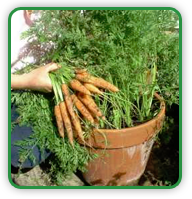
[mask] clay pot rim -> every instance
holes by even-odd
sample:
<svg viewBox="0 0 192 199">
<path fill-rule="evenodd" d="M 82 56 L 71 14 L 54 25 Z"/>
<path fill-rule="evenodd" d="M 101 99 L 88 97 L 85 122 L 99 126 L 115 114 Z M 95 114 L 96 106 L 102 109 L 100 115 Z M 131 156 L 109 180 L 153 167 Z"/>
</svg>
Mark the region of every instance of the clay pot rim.
<svg viewBox="0 0 192 199">
<path fill-rule="evenodd" d="M 161 96 L 156 93 L 154 95 L 160 102 L 160 111 L 155 117 L 148 121 L 143 123 L 136 126 L 123 128 L 119 129 L 93 129 L 93 132 L 97 132 L 106 133 L 104 134 L 108 133 L 113 134 L 119 133 L 123 132 L 122 133 L 126 130 L 127 131 L 132 131 L 133 129 L 137 129 L 145 127 L 147 125 L 151 125 L 149 124 L 155 121 L 159 118 L 163 116 L 165 113 L 165 102 Z"/>
</svg>

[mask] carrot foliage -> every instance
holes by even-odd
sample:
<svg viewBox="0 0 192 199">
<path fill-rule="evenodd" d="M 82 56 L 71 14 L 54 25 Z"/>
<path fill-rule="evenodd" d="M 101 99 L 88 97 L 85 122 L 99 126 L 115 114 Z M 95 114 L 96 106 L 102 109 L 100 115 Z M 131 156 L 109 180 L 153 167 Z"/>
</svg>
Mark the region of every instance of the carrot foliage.
<svg viewBox="0 0 192 199">
<path fill-rule="evenodd" d="M 21 115 L 21 124 L 33 124 L 34 131 L 34 135 L 38 140 L 38 144 L 53 151 L 57 160 L 53 167 L 54 172 L 64 171 L 65 174 L 73 172 L 78 168 L 81 169 L 92 157 L 84 147 L 80 147 L 78 143 L 74 142 L 74 151 L 66 139 L 60 139 L 56 133 L 55 121 L 53 121 L 53 104 L 62 100 L 58 87 L 58 83 L 64 82 L 68 83 L 73 77 L 73 69 L 78 68 L 85 68 L 94 76 L 103 78 L 118 87 L 120 92 L 115 93 L 107 92 L 103 95 L 93 97 L 96 103 L 106 118 L 105 122 L 101 120 L 99 124 L 100 128 L 120 128 L 129 127 L 147 121 L 153 117 L 158 113 L 157 107 L 153 98 L 154 91 L 158 91 L 164 98 L 168 104 L 179 103 L 179 36 L 177 28 L 178 22 L 178 15 L 171 10 L 160 10 L 87 10 L 82 12 L 79 10 L 74 11 L 70 10 L 41 10 L 41 16 L 28 31 L 24 32 L 22 37 L 28 39 L 30 46 L 34 49 L 38 49 L 38 57 L 32 49 L 30 53 L 36 57 L 36 65 L 45 64 L 51 62 L 61 63 L 63 68 L 50 75 L 53 83 L 55 98 L 49 98 L 50 96 L 32 92 L 16 93 L 12 93 L 12 99 L 18 106 L 18 110 Z"/>
<path fill-rule="evenodd" d="M 17 142 L 17 145 L 21 147 L 20 156 L 21 166 L 24 161 L 28 158 L 35 162 L 35 158 L 33 155 L 32 150 L 35 146 L 39 147 L 42 152 L 45 148 L 53 153 L 52 157 L 49 162 L 50 166 L 49 174 L 54 182 L 58 183 L 65 179 L 65 178 L 78 170 L 84 171 L 86 163 L 95 157 L 94 154 L 90 154 L 86 148 L 80 145 L 74 140 L 74 147 L 71 146 L 67 138 L 61 139 L 57 133 L 56 120 L 55 122 L 54 117 L 53 108 L 55 104 L 52 94 L 43 94 L 35 92 L 27 91 L 11 92 L 11 100 L 17 107 L 17 111 L 19 114 L 19 125 L 23 125 L 32 126 L 33 130 L 33 134 L 28 138 Z"/>
<path fill-rule="evenodd" d="M 36 60 L 39 64 L 51 61 L 57 62 L 65 62 L 68 67 L 87 68 L 94 76 L 101 77 L 117 86 L 122 92 L 108 96 L 112 104 L 106 103 L 107 108 L 103 106 L 103 109 L 112 111 L 104 112 L 109 121 L 118 128 L 120 128 L 134 125 L 134 120 L 138 120 L 142 122 L 146 121 L 153 117 L 152 106 L 153 95 L 154 91 L 158 91 L 165 99 L 167 104 L 179 103 L 179 42 L 178 25 L 179 19 L 177 13 L 171 10 L 155 9 L 157 10 L 87 10 L 83 11 L 77 10 L 47 10 L 41 11 L 41 16 L 30 30 L 23 34 L 23 38 L 29 39 L 31 46 L 39 46 L 42 51 L 41 57 Z M 123 111 L 121 107 L 124 107 Z"/>
</svg>

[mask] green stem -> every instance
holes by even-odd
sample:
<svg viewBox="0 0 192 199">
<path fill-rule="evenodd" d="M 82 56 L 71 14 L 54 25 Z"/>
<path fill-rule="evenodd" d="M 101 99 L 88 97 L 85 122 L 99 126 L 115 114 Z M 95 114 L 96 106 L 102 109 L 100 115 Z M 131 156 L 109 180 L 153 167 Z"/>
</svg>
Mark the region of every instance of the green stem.
<svg viewBox="0 0 192 199">
<path fill-rule="evenodd" d="M 57 82 L 55 84 L 58 95 L 60 99 L 60 101 L 63 101 L 63 96 L 61 88 L 61 84 L 60 86 Z"/>
<path fill-rule="evenodd" d="M 155 87 L 156 78 L 157 68 L 157 67 L 155 63 L 153 64 L 154 66 L 152 69 L 152 88 L 150 94 L 148 108 L 146 115 L 149 116 L 150 111 L 152 103 L 154 97 Z"/>
<path fill-rule="evenodd" d="M 63 76 L 62 75 L 61 80 L 62 84 L 65 84 L 65 81 Z"/>
<path fill-rule="evenodd" d="M 53 88 L 54 93 L 56 101 L 56 104 L 59 104 L 59 99 L 57 91 L 55 78 L 54 75 L 50 73 L 49 75 L 50 77 Z"/>
</svg>

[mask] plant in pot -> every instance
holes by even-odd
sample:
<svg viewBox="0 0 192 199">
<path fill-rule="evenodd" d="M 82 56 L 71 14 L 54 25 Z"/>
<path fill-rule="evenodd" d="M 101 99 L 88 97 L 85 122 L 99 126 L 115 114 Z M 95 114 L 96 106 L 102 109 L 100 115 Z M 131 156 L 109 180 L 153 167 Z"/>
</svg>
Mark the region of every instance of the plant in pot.
<svg viewBox="0 0 192 199">
<path fill-rule="evenodd" d="M 178 53 L 178 34 L 174 31 L 178 18 L 177 14 L 170 10 L 96 10 L 76 11 L 58 10 L 50 11 L 46 11 L 41 11 L 41 17 L 28 31 L 23 34 L 23 37 L 28 38 L 32 46 L 40 46 L 44 52 L 41 57 L 36 60 L 38 64 L 46 63 L 50 61 L 59 63 L 71 69 L 81 68 L 85 69 L 91 74 L 104 79 L 119 88 L 119 92 L 112 92 L 101 89 L 103 95 L 94 95 L 93 97 L 97 105 L 105 117 L 105 120 L 98 118 L 98 126 L 93 128 L 88 125 L 84 124 L 86 128 L 84 130 L 86 135 L 85 142 L 77 140 L 73 143 L 75 147 L 70 146 L 68 139 L 62 140 L 51 133 L 51 138 L 41 139 L 40 145 L 48 147 L 55 155 L 56 159 L 62 162 L 59 166 L 54 159 L 52 163 L 52 174 L 59 170 L 59 177 L 74 172 L 78 169 L 82 170 L 85 180 L 91 185 L 114 186 L 134 184 L 144 172 L 150 152 L 156 136 L 161 129 L 165 115 L 165 101 L 156 92 L 163 93 L 168 89 L 165 85 L 158 84 L 164 74 L 164 70 L 169 60 L 169 64 L 174 63 L 173 68 L 178 66 L 179 61 L 177 56 L 171 56 Z M 52 132 L 56 131 L 56 125 L 52 125 L 53 112 L 50 111 L 48 116 L 50 123 L 50 128 Z M 45 107 L 54 107 L 48 105 L 49 101 L 44 100 L 42 95 L 42 99 Z M 55 93 L 59 95 L 60 92 L 56 85 Z M 93 160 L 93 157 L 89 154 L 96 154 L 97 158 Z M 171 34 L 167 34 L 166 30 L 171 30 Z M 165 79 L 169 80 L 168 73 Z M 12 99 L 19 100 L 18 96 Z M 40 133 L 39 128 L 35 132 Z"/>
</svg>

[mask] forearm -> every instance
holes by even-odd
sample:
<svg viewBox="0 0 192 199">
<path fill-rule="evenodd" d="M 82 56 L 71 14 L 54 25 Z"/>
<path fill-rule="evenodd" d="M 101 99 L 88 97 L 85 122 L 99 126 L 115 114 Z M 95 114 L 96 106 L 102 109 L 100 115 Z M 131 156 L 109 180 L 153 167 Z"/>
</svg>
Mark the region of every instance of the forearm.
<svg viewBox="0 0 192 199">
<path fill-rule="evenodd" d="M 51 92 L 52 90 L 52 86 L 51 81 L 49 77 L 49 72 L 57 69 L 60 68 L 60 65 L 53 63 L 51 63 L 44 66 L 37 68 L 30 72 L 26 74 L 18 75 L 11 74 L 11 88 L 14 89 L 26 89 L 40 91 L 47 92 Z"/>
<path fill-rule="evenodd" d="M 11 88 L 16 90 L 17 89 L 30 89 L 29 80 L 29 78 L 27 74 L 17 75 L 11 74 Z"/>
</svg>

